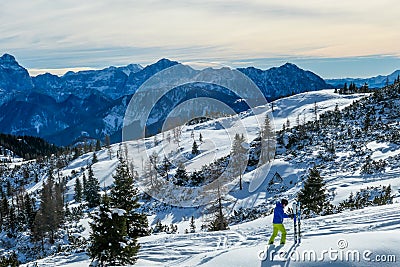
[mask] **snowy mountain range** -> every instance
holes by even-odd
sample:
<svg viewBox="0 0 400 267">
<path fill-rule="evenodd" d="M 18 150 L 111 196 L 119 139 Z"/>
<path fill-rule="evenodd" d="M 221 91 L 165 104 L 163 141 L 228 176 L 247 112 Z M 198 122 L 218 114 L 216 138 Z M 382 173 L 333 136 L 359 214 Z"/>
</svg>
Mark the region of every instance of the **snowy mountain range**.
<svg viewBox="0 0 400 267">
<path fill-rule="evenodd" d="M 352 81 L 358 88 L 366 83 L 368 84 L 369 88 L 381 88 L 388 84 L 387 83 L 391 84 L 398 78 L 400 74 L 400 70 L 397 70 L 392 73 L 388 75 L 379 75 L 374 77 L 366 78 L 351 78 L 329 79 L 325 79 L 325 82 L 339 88 L 343 88 L 343 87 L 346 82 L 348 86 Z"/>
<path fill-rule="evenodd" d="M 103 140 L 105 134 L 110 135 L 112 142 L 120 141 L 122 122 L 126 106 L 132 95 L 149 77 L 162 70 L 180 63 L 166 59 L 162 59 L 155 63 L 144 67 L 134 63 L 124 67 L 110 67 L 100 70 L 93 70 L 74 72 L 68 72 L 62 76 L 55 75 L 48 73 L 36 76 L 30 77 L 26 69 L 19 65 L 12 55 L 4 54 L 0 59 L 0 115 L 0 132 L 9 133 L 17 135 L 30 135 L 42 137 L 58 145 L 67 145 L 72 143 L 83 134 L 94 138 Z M 296 93 L 323 89 L 330 87 L 320 77 L 308 71 L 303 70 L 292 64 L 288 63 L 280 67 L 267 70 L 262 70 L 251 67 L 239 70 L 250 77 L 258 86 L 268 100 L 275 99 Z M 246 106 L 234 105 L 239 98 L 229 95 L 223 88 L 216 86 L 204 87 L 197 89 L 190 85 L 191 89 L 187 88 L 181 88 L 165 101 L 176 105 L 188 98 L 188 90 L 193 92 L 199 90 L 220 100 L 226 100 L 228 105 L 238 111 L 246 110 Z M 154 114 L 155 118 L 149 118 L 153 122 L 149 128 L 154 134 L 160 126 L 163 111 L 155 109 Z"/>
</svg>

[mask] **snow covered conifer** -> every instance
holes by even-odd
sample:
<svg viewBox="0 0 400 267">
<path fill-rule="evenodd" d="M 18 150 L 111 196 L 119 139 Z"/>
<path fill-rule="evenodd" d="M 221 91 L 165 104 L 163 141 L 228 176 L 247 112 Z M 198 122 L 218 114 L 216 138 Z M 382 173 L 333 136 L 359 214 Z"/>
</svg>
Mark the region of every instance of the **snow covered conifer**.
<svg viewBox="0 0 400 267">
<path fill-rule="evenodd" d="M 92 164 L 94 164 L 98 162 L 98 159 L 96 153 L 93 153 Z"/>
<path fill-rule="evenodd" d="M 98 180 L 94 177 L 94 174 L 92 169 L 90 165 L 89 167 L 87 184 L 85 192 L 85 198 L 88 203 L 88 207 L 91 208 L 98 206 L 100 201 L 100 193 L 99 195 L 100 188 Z"/>
<path fill-rule="evenodd" d="M 105 193 L 101 200 L 99 210 L 92 214 L 93 222 L 90 224 L 91 228 L 90 241 L 91 243 L 88 249 L 88 253 L 91 259 L 98 261 L 100 266 L 134 264 L 138 258 L 136 256 L 139 249 L 136 239 L 129 238 L 127 233 L 126 224 L 125 210 L 110 207 L 110 199 Z"/>
<path fill-rule="evenodd" d="M 198 155 L 199 153 L 198 146 L 196 142 L 197 141 L 193 141 L 192 149 L 191 153 L 193 154 L 191 155 Z"/>
<path fill-rule="evenodd" d="M 87 179 L 85 173 L 83 173 L 82 180 L 82 196 L 84 200 L 86 200 L 87 190 Z"/>
<path fill-rule="evenodd" d="M 95 151 L 100 151 L 101 149 L 101 144 L 99 138 L 98 140 L 97 138 L 96 143 Z"/>
<path fill-rule="evenodd" d="M 75 193 L 74 198 L 76 202 L 81 202 L 82 198 L 82 185 L 79 178 L 77 178 L 75 184 Z"/>
<path fill-rule="evenodd" d="M 298 195 L 298 200 L 301 204 L 303 208 L 303 212 L 306 216 L 309 215 L 316 214 L 320 215 L 324 212 L 329 203 L 327 198 L 326 189 L 325 183 L 318 170 L 315 166 L 311 169 L 310 169 L 308 177 Z"/>
<path fill-rule="evenodd" d="M 35 217 L 33 224 L 33 235 L 35 240 L 42 240 L 42 249 L 43 247 L 43 239 L 46 233 L 50 233 L 50 242 L 53 242 L 55 233 L 63 219 L 63 212 L 62 191 L 59 184 L 54 184 L 54 179 L 50 170 L 49 175 L 47 182 L 43 186 L 41 194 L 41 200 L 40 207 Z"/>
<path fill-rule="evenodd" d="M 195 225 L 194 216 L 191 217 L 190 226 L 190 231 L 191 233 L 195 233 L 196 226 Z"/>
<path fill-rule="evenodd" d="M 168 172 L 170 169 L 172 164 L 171 163 L 165 155 L 162 161 L 162 171 L 165 176 L 166 179 L 168 179 Z"/>
<path fill-rule="evenodd" d="M 180 186 L 184 186 L 188 181 L 188 176 L 185 167 L 183 163 L 180 163 L 178 166 L 177 170 L 174 177 L 176 185 Z"/>
<path fill-rule="evenodd" d="M 116 169 L 116 171 L 113 176 L 114 180 L 114 184 L 111 190 L 111 202 L 112 206 L 126 211 L 126 216 L 127 233 L 131 238 L 135 238 L 139 236 L 143 236 L 148 235 L 148 224 L 146 215 L 135 212 L 141 206 L 138 202 L 138 191 L 134 185 L 134 176 L 130 173 L 129 168 L 127 163 L 124 159 L 120 158 L 120 162 Z"/>
<path fill-rule="evenodd" d="M 222 201 L 222 197 L 220 193 L 220 188 L 218 187 L 217 195 L 218 197 L 216 204 L 212 208 L 213 211 L 214 209 L 214 218 L 210 223 L 208 226 L 208 230 L 211 231 L 218 231 L 225 230 L 229 229 L 227 220 L 226 220 L 223 209 Z"/>
<path fill-rule="evenodd" d="M 233 174 L 235 177 L 239 176 L 239 185 L 241 191 L 242 189 L 242 176 L 244 171 L 246 167 L 246 148 L 243 147 L 243 143 L 245 142 L 244 134 L 240 135 L 236 132 L 232 146 L 231 155 L 230 155 L 232 163 Z"/>
<path fill-rule="evenodd" d="M 275 138 L 272 124 L 271 119 L 268 114 L 265 117 L 264 124 L 260 132 L 261 143 L 261 147 L 260 162 L 262 164 L 269 162 L 274 158 L 275 153 L 274 140 Z"/>
</svg>

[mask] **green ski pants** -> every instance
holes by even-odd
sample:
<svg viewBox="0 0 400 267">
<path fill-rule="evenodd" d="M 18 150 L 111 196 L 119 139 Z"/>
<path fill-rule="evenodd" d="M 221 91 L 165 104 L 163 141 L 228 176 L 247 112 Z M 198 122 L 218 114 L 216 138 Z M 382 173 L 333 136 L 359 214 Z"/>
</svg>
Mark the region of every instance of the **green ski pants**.
<svg viewBox="0 0 400 267">
<path fill-rule="evenodd" d="M 273 244 L 275 238 L 278 234 L 278 231 L 282 232 L 281 233 L 281 244 L 284 244 L 286 240 L 286 230 L 283 224 L 273 224 L 273 233 L 270 239 L 269 240 L 269 244 Z"/>
</svg>

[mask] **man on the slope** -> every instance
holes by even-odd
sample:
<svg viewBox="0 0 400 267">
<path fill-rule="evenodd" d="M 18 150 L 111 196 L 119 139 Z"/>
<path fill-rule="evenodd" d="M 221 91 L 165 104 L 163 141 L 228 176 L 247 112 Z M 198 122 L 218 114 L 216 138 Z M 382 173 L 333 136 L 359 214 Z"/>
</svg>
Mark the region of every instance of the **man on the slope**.
<svg viewBox="0 0 400 267">
<path fill-rule="evenodd" d="M 287 214 L 284 212 L 284 208 L 288 205 L 288 200 L 282 198 L 281 202 L 276 202 L 276 207 L 274 208 L 273 225 L 273 233 L 270 239 L 269 240 L 269 244 L 273 244 L 274 242 L 275 237 L 278 235 L 278 231 L 282 232 L 281 233 L 281 238 L 280 243 L 281 245 L 285 244 L 286 240 L 286 230 L 283 224 L 284 217 L 285 218 L 294 218 L 294 214 Z"/>
</svg>

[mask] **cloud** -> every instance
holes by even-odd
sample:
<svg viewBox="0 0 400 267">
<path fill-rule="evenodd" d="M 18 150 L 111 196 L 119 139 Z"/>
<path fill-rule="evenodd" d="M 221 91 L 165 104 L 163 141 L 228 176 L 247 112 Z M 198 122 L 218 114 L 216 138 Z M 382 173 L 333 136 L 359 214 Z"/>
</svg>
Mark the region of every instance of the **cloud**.
<svg viewBox="0 0 400 267">
<path fill-rule="evenodd" d="M 245 58 L 309 57 L 349 57 L 382 54 L 400 55 L 397 45 L 400 41 L 398 11 L 400 4 L 397 0 L 365 1 L 325 0 L 292 1 L 286 0 L 206 0 L 202 1 L 188 0 L 158 0 L 140 1 L 124 0 L 82 1 L 72 0 L 46 1 L 42 0 L 32 1 L 10 1 L 0 6 L 0 52 L 8 52 L 14 54 L 30 68 L 55 68 L 87 66 L 92 67 L 104 67 L 108 65 L 134 62 L 147 64 L 161 57 L 167 57 L 182 61 L 206 61 L 228 62 Z"/>
</svg>

